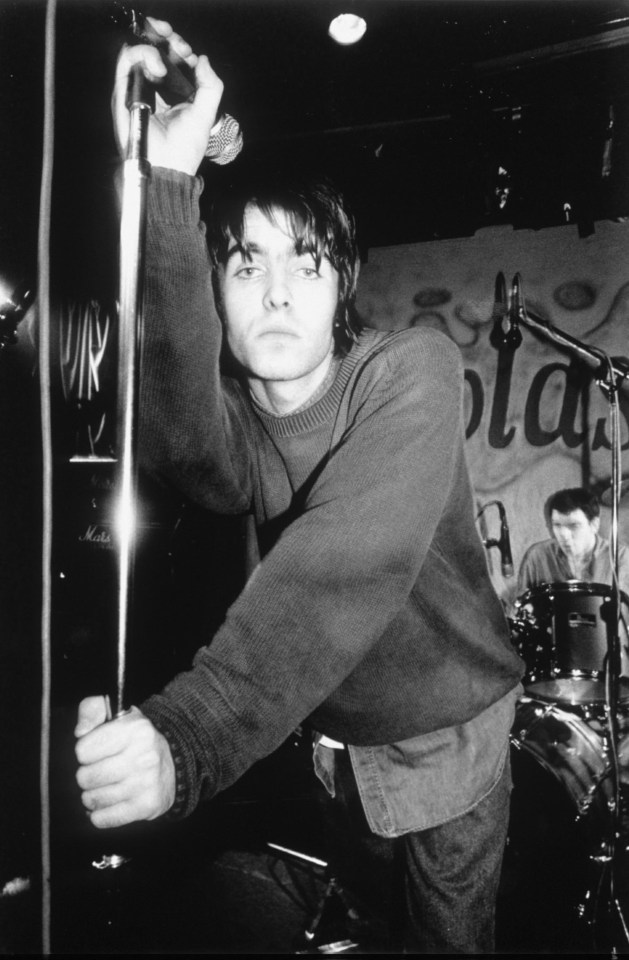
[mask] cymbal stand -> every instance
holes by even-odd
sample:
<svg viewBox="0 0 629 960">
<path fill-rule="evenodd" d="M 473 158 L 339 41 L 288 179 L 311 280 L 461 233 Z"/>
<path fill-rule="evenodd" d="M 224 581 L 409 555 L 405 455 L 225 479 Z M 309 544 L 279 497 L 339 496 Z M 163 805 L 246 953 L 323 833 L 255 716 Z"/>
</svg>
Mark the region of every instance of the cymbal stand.
<svg viewBox="0 0 629 960">
<path fill-rule="evenodd" d="M 618 714 L 621 666 L 621 651 L 619 629 L 621 602 L 618 561 L 618 519 L 621 489 L 621 442 L 620 438 L 618 392 L 622 383 L 629 375 L 629 361 L 624 358 L 610 357 L 603 350 L 589 346 L 548 323 L 526 309 L 522 293 L 521 279 L 518 272 L 513 279 L 510 297 L 509 315 L 518 323 L 569 351 L 588 365 L 608 402 L 611 437 L 611 503 L 610 544 L 613 572 L 610 601 L 602 607 L 601 615 L 606 623 L 608 658 L 605 681 L 607 718 L 611 759 L 609 772 L 612 788 L 612 817 L 609 842 L 610 900 L 618 914 L 623 931 L 627 931 L 627 925 L 619 902 L 614 891 L 614 871 L 617 841 L 621 824 L 621 804 L 618 747 L 620 736 Z"/>
</svg>

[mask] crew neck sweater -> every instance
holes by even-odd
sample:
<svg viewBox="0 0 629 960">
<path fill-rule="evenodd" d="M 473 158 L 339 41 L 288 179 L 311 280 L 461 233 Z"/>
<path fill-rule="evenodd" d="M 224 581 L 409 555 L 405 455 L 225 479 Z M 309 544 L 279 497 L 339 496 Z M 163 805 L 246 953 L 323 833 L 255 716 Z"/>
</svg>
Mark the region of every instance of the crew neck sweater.
<svg viewBox="0 0 629 960">
<path fill-rule="evenodd" d="M 388 744 L 471 720 L 518 685 L 523 666 L 512 646 L 503 609 L 490 583 L 484 550 L 475 526 L 473 495 L 465 458 L 462 410 L 463 374 L 459 350 L 438 331 L 413 329 L 394 333 L 365 330 L 341 363 L 330 386 L 313 405 L 279 418 L 253 405 L 245 385 L 220 373 L 221 329 L 213 304 L 204 229 L 198 210 L 201 181 L 174 172 L 154 170 L 149 192 L 140 442 L 142 464 L 211 511 L 233 513 L 254 512 L 262 559 L 218 630 L 197 653 L 192 667 L 142 704 L 142 709 L 169 740 L 178 770 L 177 812 L 184 813 L 236 780 L 251 764 L 272 752 L 304 721 L 336 740 L 358 746 Z"/>
</svg>

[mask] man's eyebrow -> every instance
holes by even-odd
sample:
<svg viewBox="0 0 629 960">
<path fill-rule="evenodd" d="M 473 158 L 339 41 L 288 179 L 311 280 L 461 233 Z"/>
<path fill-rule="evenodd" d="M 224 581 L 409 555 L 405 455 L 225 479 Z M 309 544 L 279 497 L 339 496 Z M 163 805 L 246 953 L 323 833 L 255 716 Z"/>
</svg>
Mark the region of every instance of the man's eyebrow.
<svg viewBox="0 0 629 960">
<path fill-rule="evenodd" d="M 264 255 L 264 249 L 255 242 L 244 242 L 233 240 L 226 253 L 225 266 L 233 256 L 240 254 L 244 259 L 249 259 L 254 255 Z M 306 248 L 300 252 L 298 248 L 298 243 L 296 240 L 293 245 L 293 253 L 299 256 L 308 255 L 313 256 L 316 260 L 316 251 Z M 330 260 L 329 254 L 324 251 L 323 258 Z"/>
<path fill-rule="evenodd" d="M 240 254 L 246 258 L 250 257 L 253 254 L 257 254 L 261 253 L 261 248 L 256 243 L 250 242 L 243 243 L 235 240 L 232 245 L 228 247 L 226 257 L 227 262 L 233 255 Z"/>
</svg>

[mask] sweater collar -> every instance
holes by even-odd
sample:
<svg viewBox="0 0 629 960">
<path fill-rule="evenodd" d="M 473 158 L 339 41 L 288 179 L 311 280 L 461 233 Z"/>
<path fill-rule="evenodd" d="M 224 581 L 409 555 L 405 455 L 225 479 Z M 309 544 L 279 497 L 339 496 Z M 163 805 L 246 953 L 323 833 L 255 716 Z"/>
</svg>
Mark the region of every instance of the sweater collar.
<svg viewBox="0 0 629 960">
<path fill-rule="evenodd" d="M 313 401 L 288 414 L 276 415 L 267 411 L 252 399 L 252 405 L 256 415 L 262 422 L 271 435 L 277 437 L 285 437 L 292 436 L 315 429 L 335 416 L 346 386 L 357 364 L 382 336 L 381 332 L 365 328 L 360 334 L 357 341 L 352 347 L 347 355 L 334 365 L 332 376 L 323 383 L 321 390 Z"/>
</svg>

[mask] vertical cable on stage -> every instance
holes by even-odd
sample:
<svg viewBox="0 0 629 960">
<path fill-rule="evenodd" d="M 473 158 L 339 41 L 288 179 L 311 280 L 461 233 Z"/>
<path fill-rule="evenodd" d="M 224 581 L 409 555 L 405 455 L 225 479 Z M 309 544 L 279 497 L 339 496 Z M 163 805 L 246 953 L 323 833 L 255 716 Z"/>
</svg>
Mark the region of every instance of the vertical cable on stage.
<svg viewBox="0 0 629 960">
<path fill-rule="evenodd" d="M 41 918 L 42 928 L 41 935 L 43 955 L 50 956 L 50 879 L 51 875 L 50 852 L 50 791 L 49 787 L 50 753 L 51 653 L 51 566 L 52 544 L 52 452 L 50 392 L 50 234 L 53 160 L 54 156 L 55 34 L 56 0 L 47 0 L 45 28 L 45 54 L 43 95 L 44 109 L 42 164 L 38 234 L 38 296 L 40 407 L 42 441 L 42 556 L 41 621 L 42 675 L 40 737 Z"/>
</svg>

